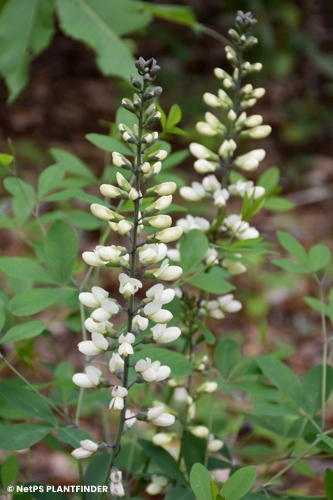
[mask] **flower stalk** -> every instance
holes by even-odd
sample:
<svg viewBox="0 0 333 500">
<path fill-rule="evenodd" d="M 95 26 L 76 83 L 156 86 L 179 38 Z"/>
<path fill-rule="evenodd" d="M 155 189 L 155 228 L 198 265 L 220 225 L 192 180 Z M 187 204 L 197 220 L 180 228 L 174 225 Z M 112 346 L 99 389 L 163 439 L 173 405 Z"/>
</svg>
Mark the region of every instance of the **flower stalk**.
<svg viewBox="0 0 333 500">
<path fill-rule="evenodd" d="M 91 292 L 81 292 L 79 298 L 82 305 L 95 309 L 84 322 L 86 328 L 91 334 L 91 340 L 84 339 L 78 346 L 79 350 L 87 356 L 92 356 L 92 360 L 101 353 L 112 353 L 108 368 L 120 382 L 115 385 L 111 384 L 111 395 L 110 410 L 119 412 L 118 425 L 112 445 L 97 446 L 83 443 L 82 449 L 75 450 L 74 457 L 82 458 L 107 447 L 111 448 L 110 493 L 115 496 L 124 496 L 121 473 L 116 467 L 116 458 L 120 451 L 122 435 L 139 419 L 161 426 L 168 426 L 174 423 L 175 417 L 164 411 L 164 406 L 159 405 L 136 414 L 128 409 L 131 387 L 137 383 L 160 382 L 170 376 L 170 368 L 148 358 L 139 360 L 132 367 L 131 356 L 136 348 L 142 344 L 142 340 L 137 341 L 136 337 L 150 327 L 151 333 L 145 336 L 145 343 L 160 342 L 171 342 L 181 334 L 178 327 L 167 328 L 167 324 L 172 318 L 172 314 L 162 306 L 171 302 L 175 294 L 171 289 L 165 289 L 161 283 L 145 290 L 147 299 L 137 298 L 145 289 L 144 279 L 171 281 L 177 279 L 182 273 L 180 266 L 169 266 L 166 243 L 179 239 L 183 230 L 178 227 L 171 228 L 172 220 L 168 215 L 158 215 L 159 211 L 169 206 L 176 186 L 172 181 L 145 188 L 147 184 L 160 172 L 166 152 L 160 149 L 157 132 L 147 132 L 147 128 L 159 121 L 160 117 L 153 100 L 161 93 L 161 87 L 151 87 L 159 70 L 154 58 L 147 61 L 141 58 L 135 63 L 141 80 L 132 74 L 131 82 L 135 90 L 133 100 L 125 99 L 121 104 L 137 117 L 137 124 L 132 129 L 123 123 L 118 126 L 124 141 L 136 149 L 133 162 L 117 152 L 112 153 L 114 167 L 132 171 L 129 182 L 119 171 L 116 176 L 118 187 L 106 184 L 101 185 L 101 192 L 104 196 L 119 199 L 118 209 L 110 208 L 95 203 L 91 207 L 92 214 L 107 222 L 111 229 L 127 240 L 124 246 L 97 246 L 93 252 L 83 252 L 83 260 L 92 267 L 112 267 L 121 269 L 119 276 L 119 292 L 126 304 L 109 297 L 109 293 L 102 288 L 93 286 Z M 83 373 L 74 374 L 73 381 L 81 388 L 109 387 L 111 383 L 104 379 L 99 369 L 89 364 Z M 111 321 L 118 314 L 126 314 L 125 330 L 118 331 Z M 131 220 L 119 212 L 124 202 L 133 207 Z M 144 197 L 155 200 L 148 206 Z M 137 373 L 130 383 L 131 370 Z M 149 234 L 144 234 L 145 227 L 149 228 Z"/>
</svg>

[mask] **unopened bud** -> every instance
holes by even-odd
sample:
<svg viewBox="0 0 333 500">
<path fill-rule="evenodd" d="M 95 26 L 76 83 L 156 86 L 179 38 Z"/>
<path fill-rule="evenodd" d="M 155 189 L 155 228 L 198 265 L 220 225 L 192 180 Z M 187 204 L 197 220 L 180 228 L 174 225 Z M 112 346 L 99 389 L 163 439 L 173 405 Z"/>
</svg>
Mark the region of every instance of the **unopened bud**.
<svg viewBox="0 0 333 500">
<path fill-rule="evenodd" d="M 134 75 L 130 75 L 130 81 L 133 86 L 134 87 L 140 89 L 141 89 L 141 83 L 138 78 Z"/>
<path fill-rule="evenodd" d="M 127 110 L 133 113 L 135 112 L 135 109 L 132 101 L 131 100 L 127 98 L 123 98 L 122 101 L 122 106 Z"/>
</svg>

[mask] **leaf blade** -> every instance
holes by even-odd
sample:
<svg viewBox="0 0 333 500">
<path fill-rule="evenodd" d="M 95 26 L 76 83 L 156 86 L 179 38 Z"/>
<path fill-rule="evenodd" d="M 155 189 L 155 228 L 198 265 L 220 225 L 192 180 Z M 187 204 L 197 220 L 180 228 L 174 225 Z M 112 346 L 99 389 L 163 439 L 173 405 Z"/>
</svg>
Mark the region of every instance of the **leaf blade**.
<svg viewBox="0 0 333 500">
<path fill-rule="evenodd" d="M 249 492 L 254 483 L 257 474 L 257 470 L 255 466 L 246 466 L 232 474 L 222 487 L 220 492 L 223 497 L 227 500 L 238 500 L 242 498 L 247 492 Z"/>
</svg>

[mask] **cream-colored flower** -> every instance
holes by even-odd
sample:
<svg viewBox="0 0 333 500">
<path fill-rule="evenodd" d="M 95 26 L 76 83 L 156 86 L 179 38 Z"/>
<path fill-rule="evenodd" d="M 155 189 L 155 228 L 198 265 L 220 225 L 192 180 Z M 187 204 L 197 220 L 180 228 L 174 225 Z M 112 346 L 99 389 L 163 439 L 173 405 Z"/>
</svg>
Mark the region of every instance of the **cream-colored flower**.
<svg viewBox="0 0 333 500">
<path fill-rule="evenodd" d="M 71 454 L 74 458 L 79 459 L 88 458 L 98 450 L 98 445 L 92 441 L 88 439 L 80 441 L 81 448 L 78 448 L 74 450 Z"/>
<path fill-rule="evenodd" d="M 100 378 L 102 374 L 102 372 L 97 368 L 92 366 L 88 366 L 85 370 L 85 373 L 79 373 L 75 374 L 72 378 L 72 380 L 77 386 L 85 388 L 90 388 L 98 386 L 100 382 Z"/>
<path fill-rule="evenodd" d="M 135 335 L 134 335 L 130 332 L 129 331 L 126 335 L 122 334 L 119 338 L 118 341 L 120 345 L 118 349 L 118 353 L 123 356 L 126 357 L 134 353 L 132 345 L 135 341 Z"/>
<path fill-rule="evenodd" d="M 118 410 L 122 410 L 124 407 L 124 398 L 126 398 L 128 394 L 128 390 L 124 387 L 119 386 L 115 386 L 112 390 L 111 393 L 113 397 L 113 398 L 110 403 L 109 408 L 111 409 Z"/>
<path fill-rule="evenodd" d="M 132 278 L 124 273 L 120 273 L 119 278 L 120 285 L 119 290 L 119 291 L 125 298 L 129 298 L 129 297 L 137 292 L 140 287 L 141 289 L 143 285 L 142 285 L 141 281 L 135 278 Z"/>
<path fill-rule="evenodd" d="M 145 381 L 150 382 L 158 382 L 164 380 L 170 376 L 171 370 L 168 366 L 161 366 L 161 362 L 157 361 L 152 362 L 150 358 L 145 358 L 147 359 L 142 359 L 138 361 L 135 365 L 135 369 L 142 377 Z"/>
</svg>

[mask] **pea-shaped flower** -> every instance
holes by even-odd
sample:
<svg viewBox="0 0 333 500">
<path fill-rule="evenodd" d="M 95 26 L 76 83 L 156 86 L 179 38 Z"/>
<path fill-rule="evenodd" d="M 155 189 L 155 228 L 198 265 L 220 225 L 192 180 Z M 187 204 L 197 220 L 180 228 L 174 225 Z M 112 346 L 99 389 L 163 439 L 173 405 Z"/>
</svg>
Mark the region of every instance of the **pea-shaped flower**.
<svg viewBox="0 0 333 500">
<path fill-rule="evenodd" d="M 167 413 L 164 413 L 164 406 L 160 405 L 162 406 L 157 406 L 149 409 L 147 413 L 147 420 L 152 423 L 158 426 L 168 426 L 172 425 L 175 421 L 175 416 L 172 415 Z"/>
<path fill-rule="evenodd" d="M 98 368 L 92 366 L 88 366 L 85 370 L 85 373 L 78 373 L 73 375 L 72 379 L 75 384 L 80 387 L 86 388 L 90 388 L 95 387 L 99 384 L 102 373 Z"/>
<path fill-rule="evenodd" d="M 170 376 L 171 370 L 168 366 L 161 366 L 161 363 L 158 361 L 152 362 L 150 358 L 149 358 L 139 360 L 135 365 L 135 369 L 142 377 L 145 381 L 150 382 L 154 382 L 154 381 L 158 382 L 164 380 Z"/>
<path fill-rule="evenodd" d="M 98 450 L 98 445 L 92 441 L 88 439 L 80 441 L 80 443 L 81 447 L 74 450 L 71 454 L 74 458 L 79 459 L 88 458 Z"/>
<path fill-rule="evenodd" d="M 120 273 L 119 278 L 120 285 L 119 290 L 120 293 L 124 295 L 125 298 L 129 298 L 129 297 L 137 292 L 139 288 L 142 288 L 142 284 L 140 280 L 133 278 L 130 277 L 124 273 Z"/>
<path fill-rule="evenodd" d="M 128 394 L 128 390 L 124 387 L 119 386 L 115 386 L 112 390 L 111 394 L 112 394 L 113 398 L 110 403 L 109 408 L 111 409 L 118 410 L 122 410 L 124 407 L 124 399 Z"/>
</svg>

